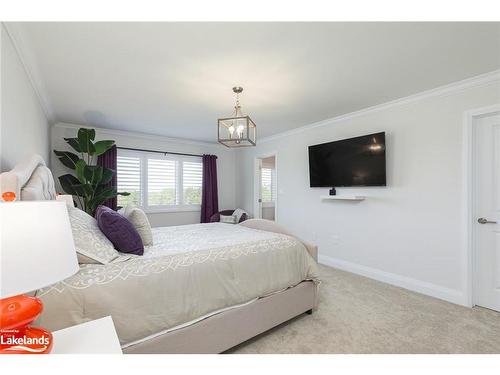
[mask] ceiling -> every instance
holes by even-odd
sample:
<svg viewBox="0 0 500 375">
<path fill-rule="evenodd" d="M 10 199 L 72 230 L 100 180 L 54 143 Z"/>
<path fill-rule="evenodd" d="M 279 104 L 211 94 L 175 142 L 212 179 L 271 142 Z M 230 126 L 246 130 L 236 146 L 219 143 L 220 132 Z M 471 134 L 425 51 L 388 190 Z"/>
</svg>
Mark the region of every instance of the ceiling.
<svg viewBox="0 0 500 375">
<path fill-rule="evenodd" d="M 17 23 L 12 26 L 22 30 L 31 61 L 41 81 L 55 121 L 60 121 L 181 138 L 214 142 L 217 136 L 216 119 L 233 113 L 234 98 L 231 88 L 236 85 L 244 86 L 241 102 L 243 110 L 256 122 L 259 139 L 318 121 L 354 111 L 500 68 L 500 23 Z"/>
</svg>

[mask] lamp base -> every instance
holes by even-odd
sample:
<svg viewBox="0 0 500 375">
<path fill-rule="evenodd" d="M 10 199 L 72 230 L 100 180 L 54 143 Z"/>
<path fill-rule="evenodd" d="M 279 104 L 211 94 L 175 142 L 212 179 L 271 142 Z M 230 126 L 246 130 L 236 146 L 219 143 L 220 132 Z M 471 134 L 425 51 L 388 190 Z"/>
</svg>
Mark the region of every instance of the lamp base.
<svg viewBox="0 0 500 375">
<path fill-rule="evenodd" d="M 50 352 L 52 348 L 52 334 L 48 331 L 42 328 L 29 326 L 40 314 L 43 309 L 42 302 L 37 298 L 24 295 L 19 296 L 11 297 L 0 300 L 0 354 L 46 354 Z"/>
</svg>

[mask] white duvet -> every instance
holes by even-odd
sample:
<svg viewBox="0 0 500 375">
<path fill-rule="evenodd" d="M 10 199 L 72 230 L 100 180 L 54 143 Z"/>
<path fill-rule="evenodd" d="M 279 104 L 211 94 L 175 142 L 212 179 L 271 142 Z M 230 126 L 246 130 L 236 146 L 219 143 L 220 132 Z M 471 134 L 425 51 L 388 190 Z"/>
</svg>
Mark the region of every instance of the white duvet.
<svg viewBox="0 0 500 375">
<path fill-rule="evenodd" d="M 162 332 L 186 325 L 222 310 L 230 308 L 296 285 L 304 280 L 316 280 L 318 267 L 301 242 L 291 236 L 257 230 L 231 224 L 211 223 L 158 228 L 153 229 L 154 245 L 146 248 L 144 256 L 133 258 L 124 262 L 104 265 L 96 264 L 83 265 L 77 274 L 63 281 L 38 291 L 37 295 L 44 301 L 44 312 L 37 322 L 50 330 L 55 330 L 110 315 L 112 316 L 122 345 L 127 346 Z"/>
</svg>

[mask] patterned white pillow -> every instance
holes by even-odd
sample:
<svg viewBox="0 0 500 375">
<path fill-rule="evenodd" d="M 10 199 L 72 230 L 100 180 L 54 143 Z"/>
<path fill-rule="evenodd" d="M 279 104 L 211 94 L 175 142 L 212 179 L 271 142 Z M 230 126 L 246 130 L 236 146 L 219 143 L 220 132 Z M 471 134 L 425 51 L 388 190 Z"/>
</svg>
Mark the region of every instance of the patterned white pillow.
<svg viewBox="0 0 500 375">
<path fill-rule="evenodd" d="M 113 245 L 100 230 L 95 219 L 85 212 L 77 208 L 68 207 L 68 211 L 71 224 L 74 241 L 80 264 L 91 263 L 97 263 L 108 264 L 120 256 L 118 252 L 114 249 Z"/>
<path fill-rule="evenodd" d="M 145 212 L 141 209 L 132 205 L 128 205 L 119 211 L 124 217 L 130 221 L 135 228 L 139 234 L 142 240 L 144 246 L 149 246 L 153 245 L 153 237 L 150 223 Z"/>
</svg>

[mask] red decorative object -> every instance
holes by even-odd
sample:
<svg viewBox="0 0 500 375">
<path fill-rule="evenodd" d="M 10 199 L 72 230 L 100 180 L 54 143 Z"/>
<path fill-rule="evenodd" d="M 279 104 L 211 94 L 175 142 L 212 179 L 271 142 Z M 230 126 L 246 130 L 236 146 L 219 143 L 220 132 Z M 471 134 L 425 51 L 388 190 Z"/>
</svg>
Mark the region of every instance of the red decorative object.
<svg viewBox="0 0 500 375">
<path fill-rule="evenodd" d="M 29 325 L 39 316 L 43 309 L 42 303 L 39 298 L 23 295 L 0 299 L 0 354 L 46 354 L 50 352 L 52 348 L 52 334 L 44 329 L 37 327 L 33 327 Z"/>
<path fill-rule="evenodd" d="M 16 198 L 16 194 L 13 192 L 4 192 L 2 195 L 2 200 L 6 202 L 11 202 L 15 200 Z"/>
</svg>

